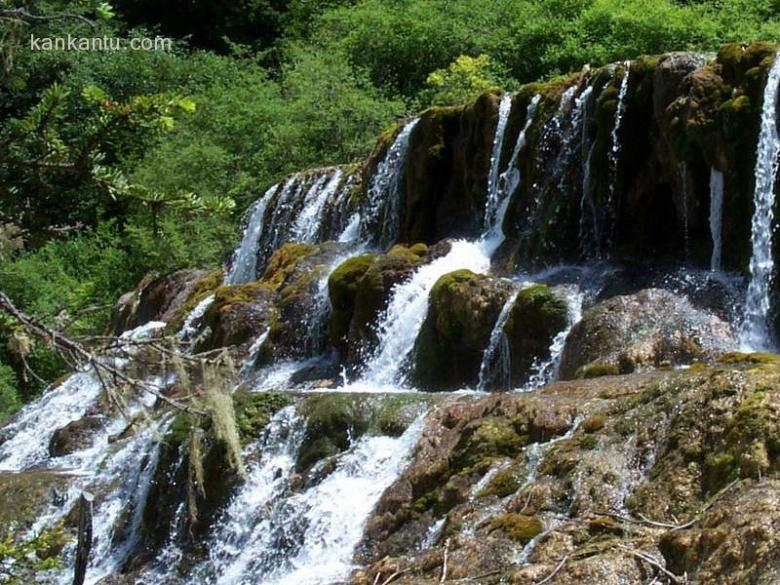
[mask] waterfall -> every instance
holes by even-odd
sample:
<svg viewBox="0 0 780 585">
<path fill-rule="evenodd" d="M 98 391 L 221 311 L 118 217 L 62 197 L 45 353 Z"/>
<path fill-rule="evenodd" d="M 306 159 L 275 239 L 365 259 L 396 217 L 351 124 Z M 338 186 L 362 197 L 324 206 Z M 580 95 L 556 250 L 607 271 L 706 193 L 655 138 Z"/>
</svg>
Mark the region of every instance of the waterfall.
<svg viewBox="0 0 780 585">
<path fill-rule="evenodd" d="M 439 278 L 446 274 L 459 269 L 468 269 L 477 273 L 487 272 L 490 266 L 489 247 L 483 242 L 469 242 L 462 239 L 452 242 L 450 251 L 446 255 L 420 267 L 408 280 L 399 284 L 394 287 L 387 308 L 379 320 L 378 331 L 379 342 L 376 350 L 366 365 L 361 383 L 367 384 L 369 389 L 379 387 L 386 390 L 388 386 L 403 384 L 403 374 L 421 327 L 427 314 L 429 293 Z"/>
<path fill-rule="evenodd" d="M 291 239 L 297 242 L 316 243 L 321 225 L 324 207 L 330 196 L 334 194 L 341 182 L 343 172 L 337 168 L 329 176 L 324 176 L 315 182 L 308 192 L 304 201 L 304 206 L 296 219 L 291 231 Z"/>
<path fill-rule="evenodd" d="M 579 231 L 580 249 L 585 258 L 595 256 L 598 252 L 599 231 L 597 213 L 592 196 L 591 173 L 591 165 L 594 149 L 594 144 L 590 138 L 589 130 L 590 100 L 593 90 L 593 86 L 589 84 L 576 100 L 576 107 L 580 114 L 580 135 L 581 183 L 580 218 Z M 588 223 L 588 216 L 590 216 L 590 227 Z"/>
<path fill-rule="evenodd" d="M 360 228 L 361 216 L 359 212 L 355 212 L 350 218 L 345 228 L 338 237 L 338 242 L 343 243 L 356 241 L 360 235 Z"/>
<path fill-rule="evenodd" d="M 501 389 L 508 389 L 511 385 L 511 356 L 509 350 L 509 344 L 504 329 L 519 292 L 515 291 L 506 301 L 497 319 L 490 336 L 488 346 L 484 351 L 479 373 L 479 377 L 477 389 L 483 392 L 496 388 Z M 492 383 L 497 380 L 497 384 Z"/>
<path fill-rule="evenodd" d="M 760 133 L 758 143 L 755 176 L 754 209 L 751 232 L 752 254 L 750 262 L 750 281 L 747 291 L 744 322 L 741 333 L 741 343 L 745 348 L 758 349 L 766 349 L 773 345 L 768 323 L 768 318 L 771 308 L 771 287 L 774 275 L 774 263 L 772 253 L 773 240 L 772 236 L 775 198 L 774 190 L 780 152 L 780 138 L 778 134 L 776 114 L 778 102 L 778 87 L 780 83 L 780 58 L 776 58 L 770 70 L 764 90 Z"/>
<path fill-rule="evenodd" d="M 620 142 L 620 131 L 626 107 L 626 98 L 628 90 L 630 74 L 631 61 L 624 61 L 624 73 L 619 90 L 617 104 L 611 136 L 611 146 L 608 153 L 609 171 L 609 185 L 607 213 L 607 217 L 611 216 L 612 223 L 611 228 L 613 232 L 617 227 L 617 208 L 619 204 L 617 197 L 621 145 Z"/>
<path fill-rule="evenodd" d="M 511 112 L 512 102 L 512 95 L 506 92 L 502 97 L 499 105 L 497 123 L 493 141 L 488 178 L 486 203 L 485 218 L 485 229 L 488 230 L 494 227 L 498 210 L 500 204 L 499 197 L 499 172 L 505 134 L 508 121 Z"/>
<path fill-rule="evenodd" d="M 333 470 L 321 480 L 299 491 L 288 489 L 306 426 L 292 406 L 276 414 L 260 447 L 260 459 L 250 469 L 248 478 L 233 498 L 213 531 L 207 560 L 195 569 L 189 581 L 190 585 L 249 585 L 255 583 L 283 585 L 322 585 L 343 580 L 351 573 L 354 550 L 362 536 L 365 522 L 383 492 L 398 476 L 409 457 L 422 429 L 422 416 L 412 423 L 400 437 L 364 436 L 354 442 L 350 449 L 338 456 Z"/>
<path fill-rule="evenodd" d="M 724 178 L 723 173 L 713 167 L 710 176 L 710 209 L 709 220 L 711 236 L 713 246 L 710 265 L 712 271 L 719 271 L 721 267 L 722 247 L 722 221 L 724 189 Z"/>
<path fill-rule="evenodd" d="M 224 284 L 239 284 L 252 281 L 256 278 L 258 248 L 263 231 L 265 213 L 269 203 L 279 186 L 275 185 L 266 191 L 262 198 L 255 202 L 251 207 L 247 215 L 246 225 L 242 238 L 231 259 L 230 268 L 225 277 Z"/>
<path fill-rule="evenodd" d="M 498 241 L 497 246 L 504 237 L 503 228 L 503 221 L 510 201 L 520 183 L 521 173 L 517 166 L 519 156 L 527 141 L 527 132 L 533 122 L 537 106 L 542 98 L 538 94 L 533 97 L 528 105 L 524 125 L 519 134 L 506 169 L 498 178 L 497 187 L 497 194 L 493 207 L 491 207 L 489 197 L 484 220 L 487 237 Z"/>
<path fill-rule="evenodd" d="M 370 240 L 373 236 L 381 248 L 388 248 L 395 243 L 400 229 L 401 185 L 411 133 L 419 121 L 419 118 L 414 118 L 405 125 L 388 150 L 383 160 L 379 163 L 369 186 L 367 195 L 368 199 L 361 228 L 361 234 L 364 240 Z M 378 238 L 371 231 L 378 232 Z"/>
<path fill-rule="evenodd" d="M 177 335 L 178 339 L 182 342 L 189 343 L 191 347 L 197 340 L 200 323 L 207 310 L 215 300 L 215 296 L 211 294 L 199 301 L 189 314 L 186 317 L 180 330 Z"/>
</svg>

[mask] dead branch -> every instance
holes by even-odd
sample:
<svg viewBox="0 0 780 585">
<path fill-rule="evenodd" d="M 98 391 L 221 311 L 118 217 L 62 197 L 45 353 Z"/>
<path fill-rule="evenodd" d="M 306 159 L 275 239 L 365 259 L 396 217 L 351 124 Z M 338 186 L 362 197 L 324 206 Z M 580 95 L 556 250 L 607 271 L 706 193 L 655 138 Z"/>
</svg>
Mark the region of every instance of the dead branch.
<svg viewBox="0 0 780 585">
<path fill-rule="evenodd" d="M 568 556 L 564 556 L 558 564 L 550 574 L 542 580 L 534 585 L 542 585 L 552 580 L 556 574 L 560 571 L 568 560 L 570 556 L 566 555 Z"/>
<path fill-rule="evenodd" d="M 23 8 L 18 8 L 14 9 L 6 9 L 0 10 L 0 20 L 6 20 L 26 24 L 33 22 L 42 22 L 62 20 L 75 20 L 86 24 L 93 28 L 97 26 L 95 22 L 81 15 L 66 12 L 62 12 L 48 15 L 36 15 Z"/>
<path fill-rule="evenodd" d="M 450 539 L 449 538 L 445 540 L 444 546 L 443 557 L 442 569 L 440 579 L 440 583 L 444 583 L 447 579 L 448 563 L 448 555 L 450 543 Z"/>
<path fill-rule="evenodd" d="M 386 580 L 382 582 L 382 585 L 388 585 L 393 581 L 405 573 L 410 569 L 402 569 L 404 570 L 399 570 L 391 574 Z"/>
<path fill-rule="evenodd" d="M 0 308 L 9 314 L 33 337 L 50 344 L 53 350 L 61 356 L 70 364 L 71 359 L 82 366 L 89 365 L 97 372 L 102 371 L 108 374 L 115 380 L 119 380 L 127 385 L 154 396 L 174 408 L 190 413 L 205 416 L 204 412 L 166 396 L 150 384 L 133 378 L 90 352 L 78 342 L 47 326 L 36 319 L 24 313 L 16 307 L 6 294 L 0 291 Z"/>
<path fill-rule="evenodd" d="M 660 571 L 670 578 L 673 583 L 679 584 L 683 584 L 687 582 L 687 579 L 678 576 L 671 572 L 648 553 L 631 548 L 621 544 L 616 544 L 617 547 L 629 553 Z"/>
</svg>

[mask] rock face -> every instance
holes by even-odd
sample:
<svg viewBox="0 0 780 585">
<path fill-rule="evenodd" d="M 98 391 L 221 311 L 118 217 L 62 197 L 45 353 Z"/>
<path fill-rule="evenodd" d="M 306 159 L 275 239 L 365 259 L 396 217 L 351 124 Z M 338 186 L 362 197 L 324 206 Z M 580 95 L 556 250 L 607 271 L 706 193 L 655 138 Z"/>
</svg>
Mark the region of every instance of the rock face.
<svg viewBox="0 0 780 585">
<path fill-rule="evenodd" d="M 506 301 L 511 294 L 511 284 L 485 275 L 474 274 L 466 269 L 445 275 L 438 280 L 429 296 L 428 312 L 416 342 L 415 353 L 416 357 L 412 379 L 416 387 L 433 391 L 454 390 L 467 386 L 475 387 L 478 380 L 483 354 L 489 343 L 491 332 Z"/>
<path fill-rule="evenodd" d="M 49 444 L 49 452 L 52 457 L 58 457 L 72 453 L 83 449 L 87 447 L 92 443 L 94 435 L 104 427 L 104 421 L 102 417 L 98 416 L 86 416 L 86 417 L 70 423 L 54 432 Z"/>
<path fill-rule="evenodd" d="M 563 379 L 611 374 L 622 374 L 663 366 L 670 366 L 710 360 L 734 345 L 730 326 L 719 318 L 694 308 L 685 298 L 660 289 L 648 289 L 632 295 L 614 297 L 589 309 L 578 324 L 574 326 L 566 341 L 561 360 L 560 374 Z"/>
<path fill-rule="evenodd" d="M 640 585 L 655 577 L 665 579 L 652 562 L 693 584 L 774 583 L 778 570 L 776 558 L 780 461 L 780 363 L 776 358 L 733 355 L 725 365 L 691 371 L 659 372 L 557 383 L 535 394 L 465 397 L 443 404 L 429 414 L 412 462 L 382 498 L 368 523 L 358 559 L 368 567 L 353 574 L 352 583 L 367 585 L 399 571 L 398 584 L 438 582 L 446 553 L 449 580 L 490 574 L 488 581 L 532 585 L 556 572 L 552 582 L 560 584 L 599 583 Z"/>
</svg>

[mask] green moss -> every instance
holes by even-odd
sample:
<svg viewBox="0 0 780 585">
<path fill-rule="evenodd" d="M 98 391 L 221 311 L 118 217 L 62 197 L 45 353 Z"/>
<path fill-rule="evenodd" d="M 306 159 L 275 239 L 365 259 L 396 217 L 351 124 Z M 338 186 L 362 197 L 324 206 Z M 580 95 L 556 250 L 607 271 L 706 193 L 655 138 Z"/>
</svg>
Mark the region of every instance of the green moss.
<svg viewBox="0 0 780 585">
<path fill-rule="evenodd" d="M 522 544 L 526 544 L 543 531 L 543 523 L 536 517 L 519 514 L 508 513 L 499 515 L 492 520 L 490 524 L 491 531 L 496 530 L 500 530 L 506 534 L 510 539 Z"/>
<path fill-rule="evenodd" d="M 181 328 L 185 319 L 200 302 L 214 292 L 222 283 L 224 279 L 224 269 L 218 269 L 208 274 L 196 284 L 187 299 L 180 308 L 175 311 L 169 321 L 166 329 L 169 333 L 178 332 Z"/>
<path fill-rule="evenodd" d="M 620 373 L 617 365 L 611 364 L 606 364 L 598 362 L 593 362 L 584 366 L 583 366 L 578 369 L 575 375 L 576 379 L 590 379 L 605 376 L 617 375 Z"/>
<path fill-rule="evenodd" d="M 241 439 L 244 444 L 258 437 L 275 413 L 291 403 L 289 394 L 274 392 L 251 393 L 245 390 L 238 390 L 234 395 L 234 402 L 238 427 Z"/>
<path fill-rule="evenodd" d="M 775 364 L 780 363 L 780 356 L 776 354 L 760 352 L 747 353 L 733 352 L 725 354 L 718 359 L 718 362 L 722 364 L 732 365 L 745 364 L 753 365 L 762 364 Z"/>
<path fill-rule="evenodd" d="M 314 254 L 318 251 L 318 247 L 303 243 L 287 243 L 273 253 L 269 261 L 261 280 L 267 285 L 275 290 L 282 286 L 295 269 L 300 261 L 305 258 Z"/>
<path fill-rule="evenodd" d="M 502 498 L 515 493 L 519 489 L 522 484 L 522 476 L 515 467 L 508 467 L 497 472 L 494 476 L 484 488 L 477 492 L 476 497 L 479 498 L 494 495 Z"/>
<path fill-rule="evenodd" d="M 606 419 L 604 415 L 600 414 L 594 414 L 586 419 L 581 426 L 582 430 L 587 433 L 594 433 L 604 428 Z"/>
<path fill-rule="evenodd" d="M 472 468 L 489 461 L 498 456 L 511 457 L 516 456 L 527 442 L 527 436 L 522 436 L 517 433 L 511 422 L 505 419 L 493 418 L 485 418 L 482 422 L 466 439 L 463 451 L 456 464 L 457 469 Z"/>
<path fill-rule="evenodd" d="M 706 459 L 704 467 L 704 482 L 705 492 L 712 494 L 716 492 L 738 477 L 738 466 L 736 458 L 730 453 L 719 453 L 721 454 L 712 455 Z"/>
</svg>

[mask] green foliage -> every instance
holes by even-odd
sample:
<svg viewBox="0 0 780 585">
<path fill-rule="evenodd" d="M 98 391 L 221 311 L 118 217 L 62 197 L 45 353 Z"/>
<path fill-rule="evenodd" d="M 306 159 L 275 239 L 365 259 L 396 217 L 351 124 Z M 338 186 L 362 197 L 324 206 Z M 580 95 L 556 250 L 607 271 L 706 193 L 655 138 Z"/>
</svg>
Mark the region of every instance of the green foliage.
<svg viewBox="0 0 780 585">
<path fill-rule="evenodd" d="M 62 567 L 61 552 L 63 547 L 69 539 L 60 525 L 52 529 L 46 530 L 32 537 L 23 537 L 9 533 L 5 539 L 0 540 L 0 579 L 4 585 L 21 585 L 35 581 L 37 576 L 43 572 Z"/>
<path fill-rule="evenodd" d="M 21 405 L 21 401 L 16 388 L 16 380 L 14 371 L 8 366 L 0 363 L 0 422 L 1 422 L 16 411 Z"/>
<path fill-rule="evenodd" d="M 426 88 L 421 94 L 422 103 L 426 105 L 436 105 L 440 106 L 457 105 L 471 101 L 489 89 L 502 85 L 501 76 L 497 73 L 496 68 L 488 55 L 483 54 L 477 57 L 472 57 L 465 55 L 460 56 L 446 68 L 437 70 L 431 73 L 426 80 Z"/>
</svg>

